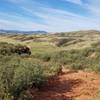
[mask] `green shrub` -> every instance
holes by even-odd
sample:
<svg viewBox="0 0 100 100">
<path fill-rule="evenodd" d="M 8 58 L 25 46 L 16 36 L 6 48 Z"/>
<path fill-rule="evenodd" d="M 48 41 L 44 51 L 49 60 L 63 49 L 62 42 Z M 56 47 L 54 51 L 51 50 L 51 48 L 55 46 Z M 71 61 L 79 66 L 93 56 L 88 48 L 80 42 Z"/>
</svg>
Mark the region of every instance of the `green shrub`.
<svg viewBox="0 0 100 100">
<path fill-rule="evenodd" d="M 52 54 L 45 53 L 41 53 L 39 54 L 37 53 L 32 56 L 38 59 L 41 59 L 43 61 L 47 61 L 47 62 L 51 60 L 51 58 Z"/>
<path fill-rule="evenodd" d="M 43 67 L 44 66 L 38 63 L 39 62 L 34 62 L 34 60 L 29 60 L 23 59 L 19 57 L 15 56 L 9 56 L 3 59 L 5 61 L 7 58 L 7 62 L 3 63 L 1 63 L 0 68 L 0 94 L 1 92 L 0 97 L 8 98 L 6 97 L 14 97 L 15 99 L 19 99 L 18 98 L 22 91 L 23 92 L 25 89 L 26 91 L 29 87 L 34 86 L 37 88 L 41 88 L 41 86 L 43 86 L 46 82 L 47 79 L 44 73 L 44 70 L 42 69 Z M 4 100 L 6 100 L 5 98 Z"/>
<path fill-rule="evenodd" d="M 100 73 L 100 64 L 95 64 L 90 68 L 97 73 Z"/>
<path fill-rule="evenodd" d="M 29 54 L 30 56 L 31 52 L 30 50 L 27 46 L 19 45 L 21 44 L 17 45 L 11 44 L 12 43 L 1 42 L 0 45 L 0 54 L 2 55 L 6 55 L 17 54 L 21 54 L 19 55 L 24 54 Z"/>
</svg>

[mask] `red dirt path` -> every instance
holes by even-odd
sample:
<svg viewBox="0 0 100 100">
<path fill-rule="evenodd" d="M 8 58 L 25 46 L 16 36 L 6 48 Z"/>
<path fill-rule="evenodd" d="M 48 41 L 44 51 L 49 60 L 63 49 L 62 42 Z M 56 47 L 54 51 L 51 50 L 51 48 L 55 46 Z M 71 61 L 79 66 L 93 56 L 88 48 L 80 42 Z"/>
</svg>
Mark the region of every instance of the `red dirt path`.
<svg viewBox="0 0 100 100">
<path fill-rule="evenodd" d="M 100 90 L 100 75 L 97 75 L 93 73 L 84 72 L 82 71 L 74 72 L 67 70 L 63 70 L 63 74 L 56 77 L 50 79 L 47 86 L 46 86 L 38 92 L 35 94 L 37 94 L 35 98 L 35 100 L 76 100 L 75 98 L 80 98 L 78 99 L 77 100 L 93 100 L 89 98 L 92 96 L 92 97 L 96 95 L 97 90 Z"/>
</svg>

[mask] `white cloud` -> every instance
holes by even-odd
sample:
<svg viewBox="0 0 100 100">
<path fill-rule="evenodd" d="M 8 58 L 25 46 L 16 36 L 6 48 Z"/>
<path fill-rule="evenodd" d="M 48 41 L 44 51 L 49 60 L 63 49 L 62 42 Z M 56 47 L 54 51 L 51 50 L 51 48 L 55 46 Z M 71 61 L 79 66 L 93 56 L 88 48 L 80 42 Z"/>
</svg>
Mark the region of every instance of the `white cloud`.
<svg viewBox="0 0 100 100">
<path fill-rule="evenodd" d="M 89 0 L 87 1 L 90 3 L 86 4 L 87 10 L 89 10 L 89 11 L 92 15 L 92 16 L 97 18 L 98 17 L 99 19 L 100 15 L 100 0 Z"/>
<path fill-rule="evenodd" d="M 7 18 L 9 19 L 5 19 L 0 17 L 0 28 L 2 28 L 15 29 L 32 30 L 45 30 L 54 32 L 61 31 L 72 31 L 77 30 L 94 29 L 100 29 L 100 23 L 99 19 L 96 14 L 96 13 L 99 14 L 99 10 L 97 10 L 95 6 L 91 3 L 91 5 L 85 4 L 84 6 L 82 3 L 82 7 L 87 7 L 86 9 L 90 11 L 88 12 L 94 13 L 92 14 L 96 16 L 94 19 L 94 17 L 90 15 L 89 17 L 85 17 L 81 15 L 79 15 L 75 13 L 71 13 L 71 12 L 59 9 L 48 7 L 45 5 L 40 4 L 35 2 L 36 5 L 33 6 L 31 3 L 26 0 L 20 0 L 24 2 L 17 6 L 22 10 L 28 15 L 31 15 L 31 18 L 33 15 L 33 20 L 26 16 L 25 17 L 20 14 L 22 13 L 17 14 L 19 13 L 12 15 L 14 14 L 9 14 L 2 12 L 4 13 L 0 13 L 0 15 L 9 17 Z M 76 4 L 81 4 L 81 0 L 65 0 L 72 2 Z M 38 20 L 37 22 L 35 18 L 34 20 L 34 16 L 38 17 L 43 23 L 40 24 Z M 14 20 L 14 21 L 12 20 L 13 18 Z M 17 0 L 13 0 L 15 1 Z"/>
<path fill-rule="evenodd" d="M 6 29 L 11 29 L 24 30 L 37 30 L 42 29 L 40 30 L 45 29 L 46 29 L 46 26 L 45 25 L 33 22 L 27 18 L 25 18 L 22 16 L 16 15 L 18 16 L 14 15 L 11 15 L 3 13 L 0 13 L 0 15 L 1 15 L 9 17 L 9 20 L 4 18 L 0 18 L 0 29 L 3 29 L 1 28 Z M 13 19 L 15 20 L 12 20 Z"/>
<path fill-rule="evenodd" d="M 35 14 L 37 16 L 41 18 L 46 24 L 48 28 L 46 28 L 50 31 L 68 31 L 77 30 L 88 29 L 92 29 L 92 28 L 96 29 L 100 28 L 99 26 L 100 22 L 94 19 L 86 17 L 81 16 L 67 11 L 56 9 L 44 7 L 40 7 L 41 11 L 37 12 L 32 12 L 32 9 L 26 9 L 27 12 L 31 13 L 31 15 Z"/>
</svg>

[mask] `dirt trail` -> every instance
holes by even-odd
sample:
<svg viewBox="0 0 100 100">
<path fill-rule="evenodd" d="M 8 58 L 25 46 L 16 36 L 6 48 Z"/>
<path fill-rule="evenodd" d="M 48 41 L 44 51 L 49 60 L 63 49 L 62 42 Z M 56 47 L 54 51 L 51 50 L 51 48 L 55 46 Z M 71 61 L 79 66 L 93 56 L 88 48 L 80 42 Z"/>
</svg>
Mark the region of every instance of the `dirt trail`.
<svg viewBox="0 0 100 100">
<path fill-rule="evenodd" d="M 95 96 L 96 93 L 99 89 L 100 91 L 100 75 L 97 75 L 93 73 L 84 72 L 82 71 L 74 72 L 67 70 L 63 70 L 63 74 L 58 76 L 58 77 L 51 78 L 49 81 L 47 86 L 46 86 L 38 92 L 36 98 L 35 96 L 35 100 L 76 100 L 77 97 L 77 100 L 92 100 L 91 97 Z M 98 100 L 100 100 L 99 98 Z"/>
</svg>

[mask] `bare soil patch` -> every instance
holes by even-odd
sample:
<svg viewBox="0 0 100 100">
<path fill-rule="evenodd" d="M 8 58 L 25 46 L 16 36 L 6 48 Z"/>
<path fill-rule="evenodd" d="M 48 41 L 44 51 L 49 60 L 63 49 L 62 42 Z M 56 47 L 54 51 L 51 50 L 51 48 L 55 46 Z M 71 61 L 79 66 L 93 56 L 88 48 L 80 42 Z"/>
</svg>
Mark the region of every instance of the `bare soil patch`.
<svg viewBox="0 0 100 100">
<path fill-rule="evenodd" d="M 63 74 L 56 77 L 52 77 L 49 81 L 47 86 L 43 87 L 41 90 L 36 93 L 35 100 L 95 100 L 91 98 L 96 95 L 96 94 L 99 89 L 100 91 L 100 75 L 96 75 L 95 73 L 91 73 L 80 71 L 76 72 L 68 70 L 63 70 Z M 99 98 L 98 100 L 100 100 Z M 34 96 L 34 93 L 33 94 Z"/>
</svg>

